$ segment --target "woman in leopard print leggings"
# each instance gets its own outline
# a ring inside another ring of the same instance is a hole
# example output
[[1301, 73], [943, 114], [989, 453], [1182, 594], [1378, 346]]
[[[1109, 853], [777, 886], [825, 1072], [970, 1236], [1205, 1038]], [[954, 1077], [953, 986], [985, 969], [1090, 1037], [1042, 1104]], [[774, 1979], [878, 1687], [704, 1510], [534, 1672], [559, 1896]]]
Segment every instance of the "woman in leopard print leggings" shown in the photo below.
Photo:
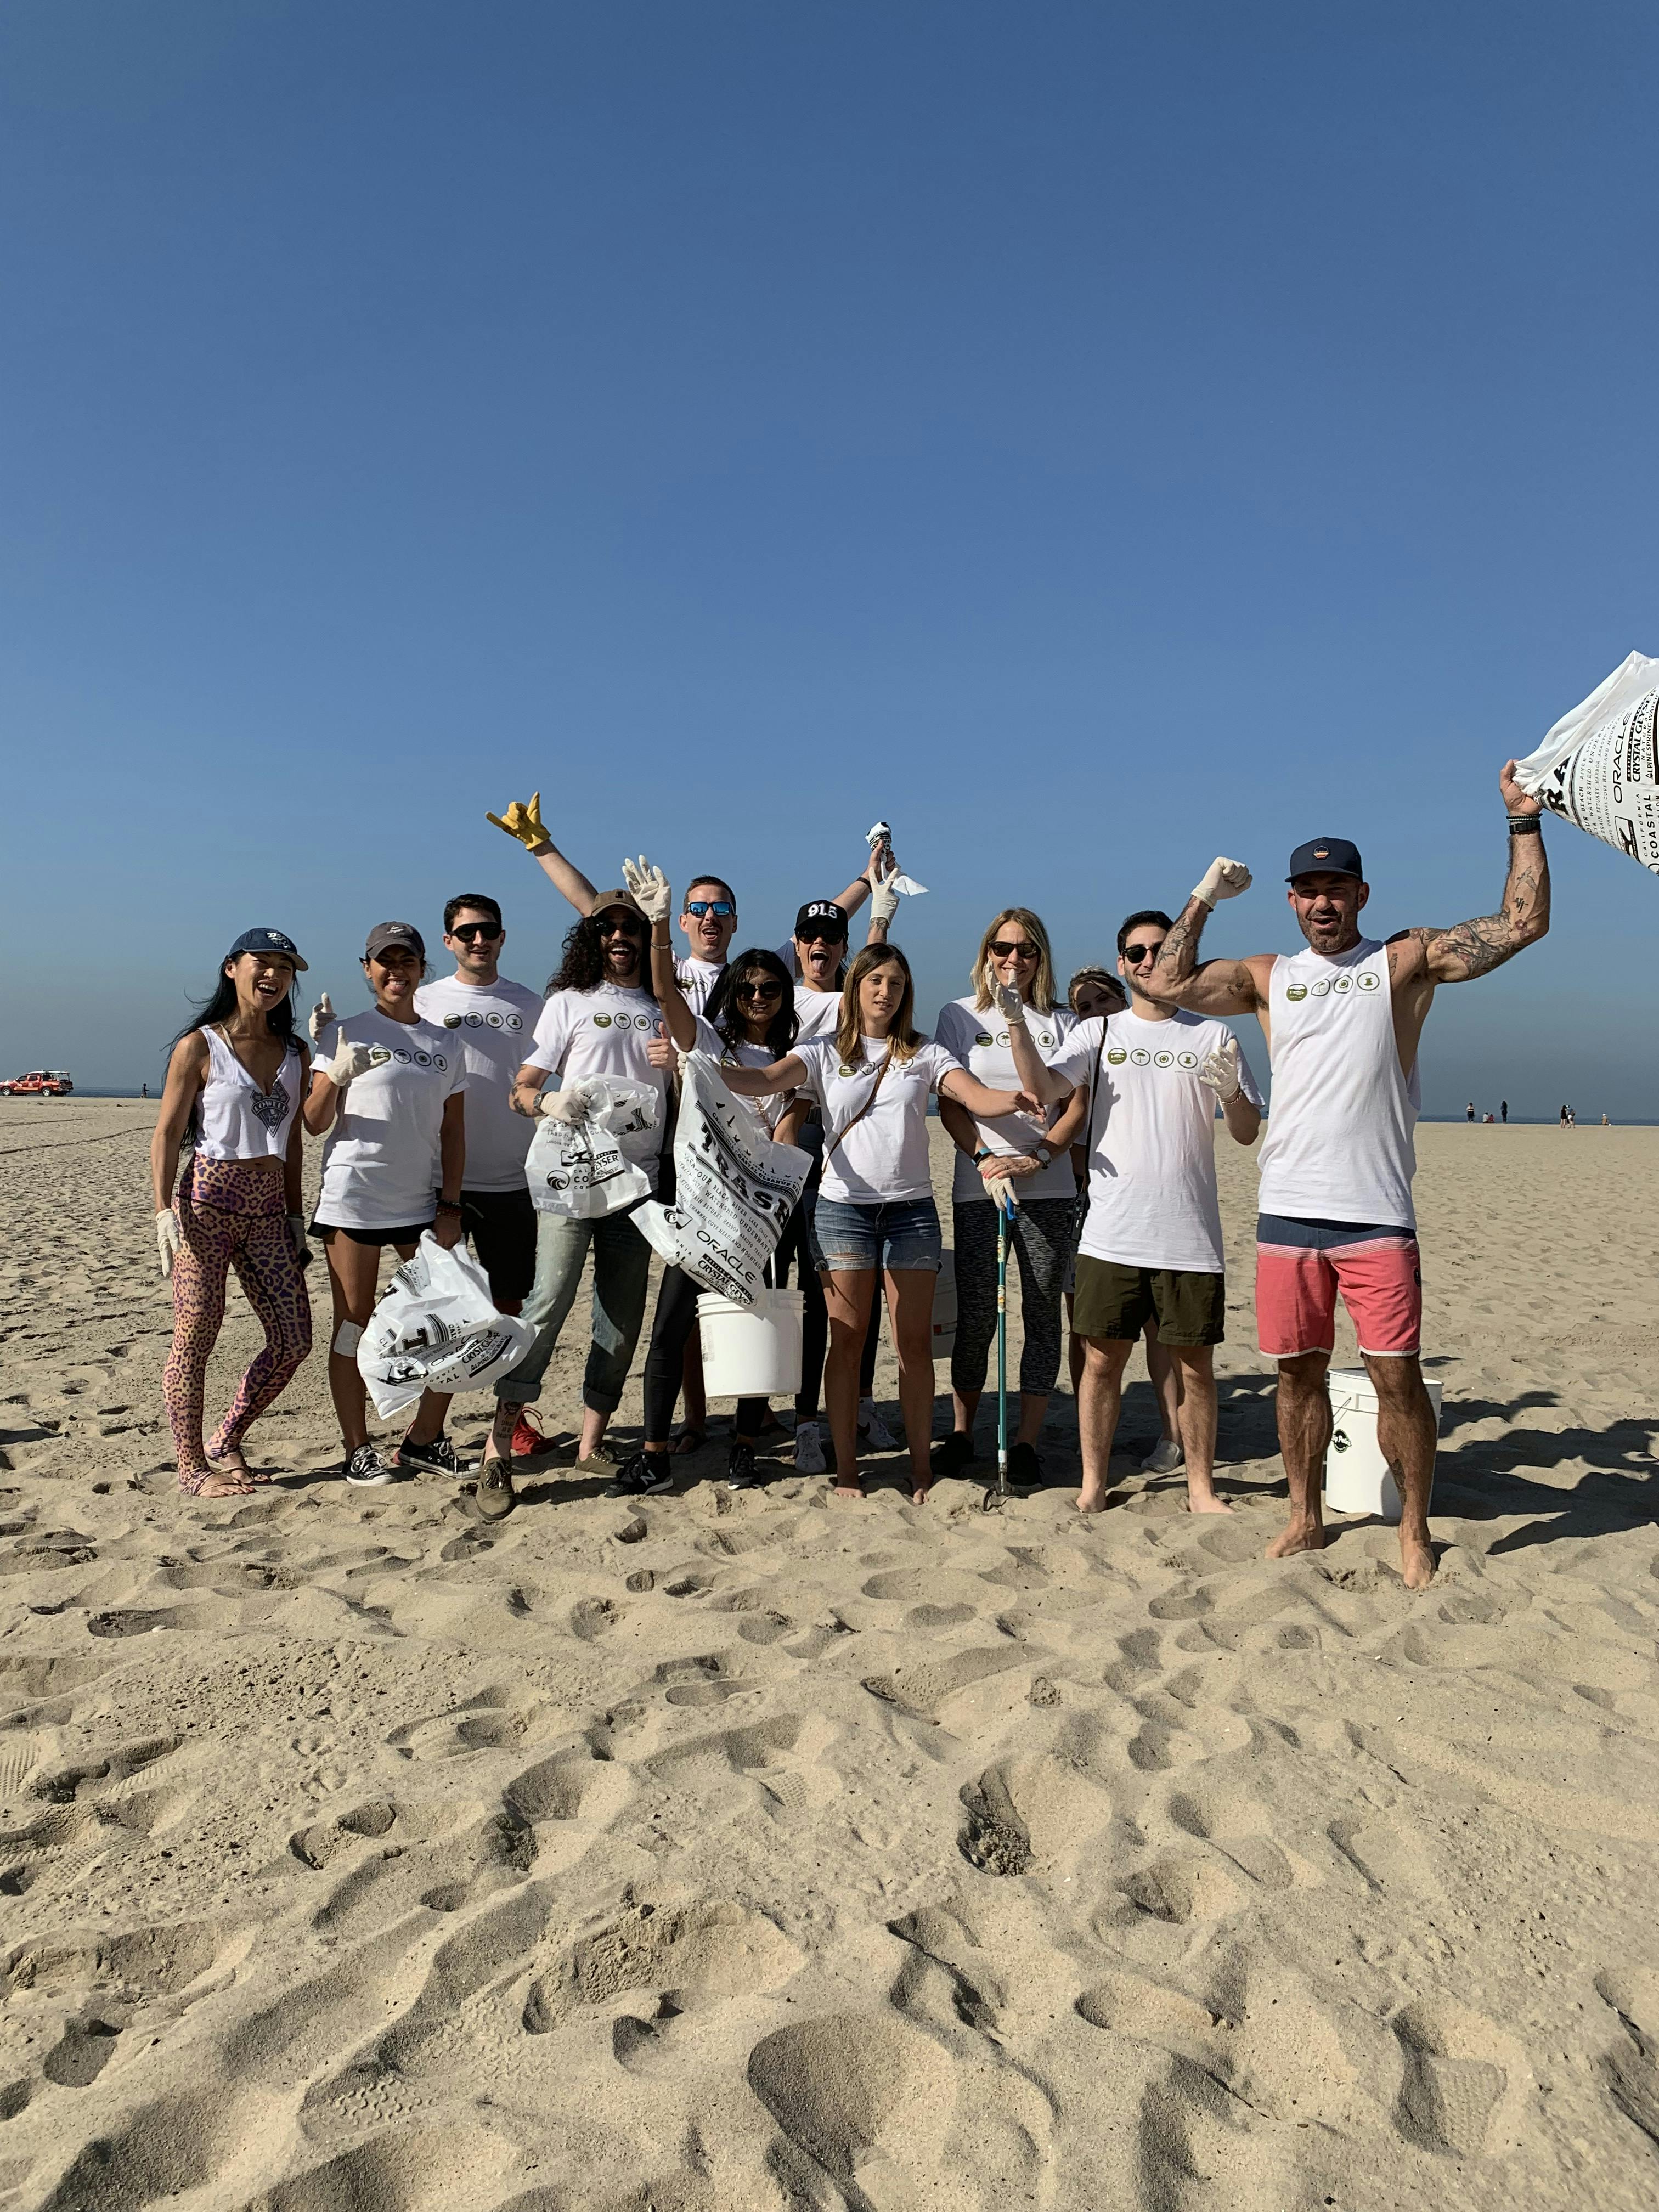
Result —
[[[243, 1494], [267, 1477], [250, 1471], [240, 1448], [246, 1430], [283, 1389], [311, 1348], [311, 1318], [302, 1268], [309, 1259], [301, 1210], [301, 1103], [308, 1079], [307, 1055], [294, 1035], [291, 994], [296, 972], [307, 965], [283, 932], [259, 928], [245, 933], [227, 957], [215, 994], [193, 1024], [175, 1040], [151, 1150], [157, 1238], [163, 1274], [172, 1277], [176, 1323], [163, 1386], [183, 1491], [208, 1499]], [[233, 1268], [266, 1334], [210, 1443], [203, 1439], [205, 1370], [222, 1322], [228, 1277]], [[180, 1150], [191, 1147], [173, 1202]]]

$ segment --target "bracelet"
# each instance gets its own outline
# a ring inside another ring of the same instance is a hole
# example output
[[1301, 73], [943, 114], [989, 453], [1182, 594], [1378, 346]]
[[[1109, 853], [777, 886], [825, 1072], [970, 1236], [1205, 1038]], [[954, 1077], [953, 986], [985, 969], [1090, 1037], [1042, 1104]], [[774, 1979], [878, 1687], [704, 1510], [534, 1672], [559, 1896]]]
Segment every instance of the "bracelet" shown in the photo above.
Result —
[[974, 1152], [972, 1158], [974, 1164], [977, 1166], [985, 1160], [992, 1157], [991, 1150], [988, 1147], [981, 1147]]
[[1534, 835], [1541, 836], [1541, 815], [1508, 818], [1508, 830], [1510, 836]]
[[460, 1215], [464, 1213], [464, 1206], [459, 1200], [450, 1200], [441, 1198], [436, 1201], [435, 1211], [440, 1213], [451, 1213]]

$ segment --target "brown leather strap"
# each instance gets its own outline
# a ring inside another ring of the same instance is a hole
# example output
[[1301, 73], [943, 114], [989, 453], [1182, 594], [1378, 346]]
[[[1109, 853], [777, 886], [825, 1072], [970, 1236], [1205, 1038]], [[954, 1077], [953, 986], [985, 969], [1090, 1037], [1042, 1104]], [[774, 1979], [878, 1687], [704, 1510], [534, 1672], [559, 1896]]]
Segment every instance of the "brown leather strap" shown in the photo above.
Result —
[[870, 1112], [886, 1073], [893, 1062], [893, 1044], [890, 1037], [888, 1053], [878, 1073], [876, 1080], [866, 1102], [826, 1145], [823, 1155], [823, 1164], [827, 1166], [831, 1155], [851, 1129]]

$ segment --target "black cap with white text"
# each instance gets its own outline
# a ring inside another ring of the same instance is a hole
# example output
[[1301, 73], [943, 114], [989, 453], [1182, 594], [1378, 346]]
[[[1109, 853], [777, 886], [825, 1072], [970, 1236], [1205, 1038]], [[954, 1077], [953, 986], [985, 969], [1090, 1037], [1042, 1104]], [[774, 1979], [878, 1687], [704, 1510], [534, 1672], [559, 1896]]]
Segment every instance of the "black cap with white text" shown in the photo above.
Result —
[[848, 918], [845, 910], [836, 902], [824, 900], [807, 902], [799, 909], [793, 933], [798, 939], [830, 938], [845, 939], [848, 933]]

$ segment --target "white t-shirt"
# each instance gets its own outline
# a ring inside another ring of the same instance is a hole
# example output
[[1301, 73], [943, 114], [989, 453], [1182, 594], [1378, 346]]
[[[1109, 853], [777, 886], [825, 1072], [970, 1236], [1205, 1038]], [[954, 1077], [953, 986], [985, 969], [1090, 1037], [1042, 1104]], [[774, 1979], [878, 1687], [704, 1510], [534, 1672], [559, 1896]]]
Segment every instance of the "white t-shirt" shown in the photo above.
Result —
[[[726, 1064], [748, 1067], [767, 1067], [784, 1055], [773, 1054], [768, 1047], [742, 1041], [734, 1047], [727, 1045], [717, 1030], [703, 1017], [697, 1017], [696, 1046]], [[744, 1097], [743, 1103], [759, 1115], [769, 1132], [775, 1131], [779, 1119], [795, 1094], [790, 1090], [766, 1096]]]
[[525, 1162], [535, 1123], [510, 1108], [511, 1084], [527, 1053], [543, 1003], [540, 994], [506, 979], [479, 986], [452, 975], [425, 984], [416, 993], [414, 1006], [423, 1019], [448, 1031], [460, 1049], [467, 1079], [465, 1186], [468, 1191], [491, 1192], [525, 1189]]
[[676, 961], [675, 973], [683, 994], [694, 1015], [701, 1016], [726, 970], [725, 963], [711, 963], [695, 955]]
[[820, 1195], [843, 1203], [867, 1205], [917, 1200], [932, 1195], [927, 1110], [929, 1096], [958, 1065], [950, 1054], [933, 1041], [925, 1042], [909, 1060], [896, 1063], [882, 1080], [872, 1107], [830, 1152], [836, 1132], [846, 1128], [870, 1097], [878, 1068], [887, 1056], [887, 1040], [865, 1037], [861, 1063], [842, 1062], [834, 1037], [815, 1039], [794, 1048], [807, 1072], [807, 1087], [823, 1111], [825, 1159]]
[[326, 1066], [343, 1042], [366, 1043], [384, 1057], [347, 1085], [325, 1146], [317, 1218], [325, 1224], [374, 1231], [416, 1226], [431, 1222], [441, 1182], [441, 1127], [448, 1097], [468, 1087], [464, 1057], [452, 1033], [423, 1020], [404, 1024], [374, 1010], [326, 1025], [318, 1042], [316, 1065]]
[[777, 948], [777, 956], [794, 981], [794, 1008], [799, 1024], [797, 1044], [823, 1036], [833, 1036], [839, 1022], [842, 998], [840, 988], [826, 992], [817, 990], [803, 980], [794, 941], [791, 939]]
[[[1216, 1096], [1196, 1075], [1201, 1060], [1231, 1034], [1224, 1022], [1179, 1010], [1165, 1021], [1150, 1021], [1127, 1011], [1079, 1024], [1051, 1065], [1078, 1085], [1094, 1085], [1100, 1060], [1099, 1091], [1091, 1102], [1088, 1206], [1079, 1250], [1085, 1255], [1137, 1267], [1211, 1273], [1222, 1273], [1224, 1263], [1214, 1152]], [[1261, 1095], [1241, 1051], [1240, 1072], [1244, 1095], [1260, 1107]]]
[[[976, 1007], [972, 995], [947, 1003], [939, 1012], [934, 1037], [973, 1077], [992, 1089], [1018, 1091], [1021, 1087], [1008, 1042], [1007, 1024], [998, 1012]], [[998, 1155], [1030, 1155], [1042, 1140], [1042, 1133], [1030, 1118], [1016, 1115], [975, 1122], [980, 1145]], [[1018, 1200], [1076, 1198], [1068, 1147], [1062, 1147], [1048, 1165], [1017, 1180], [1013, 1186]], [[1043, 1064], [1052, 1066], [1078, 1019], [1068, 1009], [1056, 1008], [1046, 1015], [1030, 1009], [1027, 1024]], [[952, 1199], [957, 1202], [990, 1199], [979, 1170], [969, 1157], [957, 1151]], [[1051, 1127], [1066, 1108], [1064, 1100], [1049, 1109], [1045, 1125]]]
[[[654, 1088], [659, 1104], [652, 1154], [641, 1159], [655, 1189], [658, 1162], [666, 1122], [670, 1077], [668, 1072], [651, 1066], [646, 1049], [658, 1031], [661, 1018], [655, 1000], [645, 991], [602, 982], [587, 990], [563, 989], [549, 994], [536, 1024], [532, 1046], [522, 1063], [559, 1073], [562, 1085], [590, 1077], [609, 1077]], [[630, 1157], [640, 1157], [630, 1139]]]

